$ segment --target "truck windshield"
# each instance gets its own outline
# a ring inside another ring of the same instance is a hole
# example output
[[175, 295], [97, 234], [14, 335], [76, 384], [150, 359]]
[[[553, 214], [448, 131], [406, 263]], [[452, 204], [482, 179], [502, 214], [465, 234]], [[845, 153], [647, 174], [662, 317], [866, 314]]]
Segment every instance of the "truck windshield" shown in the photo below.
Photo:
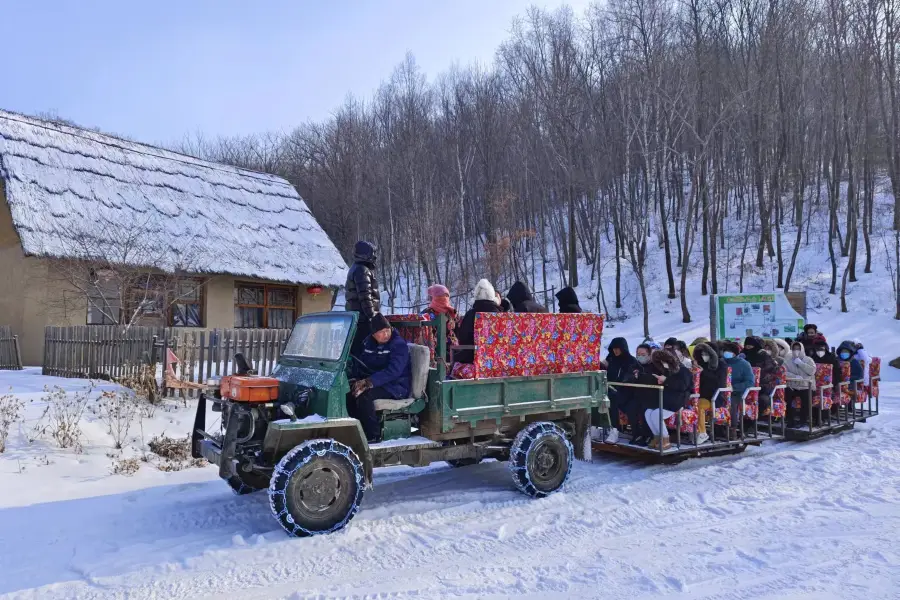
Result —
[[352, 322], [352, 317], [348, 315], [334, 315], [327, 314], [303, 317], [297, 322], [285, 347], [284, 354], [290, 356], [331, 360], [337, 360], [341, 358]]

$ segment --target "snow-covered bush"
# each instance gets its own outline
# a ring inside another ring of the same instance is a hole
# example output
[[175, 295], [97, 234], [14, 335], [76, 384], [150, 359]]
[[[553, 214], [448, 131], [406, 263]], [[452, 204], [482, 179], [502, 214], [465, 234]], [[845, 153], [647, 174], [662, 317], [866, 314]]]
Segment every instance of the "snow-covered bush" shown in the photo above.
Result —
[[183, 438], [173, 438], [162, 435], [153, 438], [148, 445], [152, 453], [162, 459], [155, 465], [159, 470], [167, 472], [178, 471], [192, 467], [201, 467], [206, 465], [206, 461], [202, 459], [194, 459], [191, 455], [191, 440], [190, 436]]
[[70, 394], [60, 387], [56, 386], [52, 388], [45, 387], [46, 394], [41, 400], [47, 404], [34, 430], [34, 437], [46, 435], [53, 439], [60, 448], [72, 448], [80, 453], [82, 436], [81, 421], [84, 413], [91, 399], [94, 388], [92, 384], [83, 391]]
[[8, 436], [11, 425], [17, 421], [20, 417], [24, 404], [23, 402], [12, 395], [0, 396], [0, 454], [5, 451]]
[[134, 475], [140, 469], [141, 461], [139, 458], [113, 458], [110, 468], [110, 472], [113, 474], [128, 476]]
[[98, 403], [99, 410], [98, 415], [101, 421], [105, 423], [117, 449], [121, 449], [127, 437], [132, 424], [142, 403], [134, 394], [124, 390], [104, 391]]

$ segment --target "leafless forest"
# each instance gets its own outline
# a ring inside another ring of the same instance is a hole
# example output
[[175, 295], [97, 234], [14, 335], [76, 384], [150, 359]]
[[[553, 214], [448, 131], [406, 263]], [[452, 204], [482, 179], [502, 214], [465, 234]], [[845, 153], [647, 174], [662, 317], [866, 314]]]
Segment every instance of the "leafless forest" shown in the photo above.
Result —
[[[894, 0], [610, 0], [578, 16], [565, 9], [552, 13], [532, 9], [516, 21], [490, 67], [455, 68], [428, 82], [410, 54], [370, 99], [349, 98], [327, 122], [306, 124], [289, 133], [214, 139], [196, 136], [183, 142], [182, 151], [288, 177], [342, 251], [348, 253], [357, 238], [373, 239], [381, 249], [383, 279], [391, 293], [416, 296], [403, 288], [440, 280], [459, 292], [468, 289], [476, 277], [486, 275], [501, 283], [520, 277], [545, 288], [548, 269], [563, 273], [564, 284], [579, 285], [576, 260], [598, 266], [601, 252], [616, 254], [616, 290], [605, 290], [612, 303], [620, 304], [619, 262], [631, 265], [647, 307], [645, 272], [648, 253], [664, 252], [669, 298], [680, 298], [685, 321], [690, 319], [685, 293], [716, 293], [722, 281], [717, 255], [725, 248], [724, 223], [739, 223], [745, 233], [741, 268], [777, 261], [777, 286], [790, 289], [798, 252], [813, 215], [827, 232], [832, 294], [844, 294], [847, 284], [871, 268], [873, 252], [886, 252], [873, 227], [878, 180], [888, 182], [895, 200], [877, 210], [894, 212], [889, 252], [900, 258], [900, 2]], [[686, 290], [687, 263], [698, 244], [703, 250], [701, 290]]]

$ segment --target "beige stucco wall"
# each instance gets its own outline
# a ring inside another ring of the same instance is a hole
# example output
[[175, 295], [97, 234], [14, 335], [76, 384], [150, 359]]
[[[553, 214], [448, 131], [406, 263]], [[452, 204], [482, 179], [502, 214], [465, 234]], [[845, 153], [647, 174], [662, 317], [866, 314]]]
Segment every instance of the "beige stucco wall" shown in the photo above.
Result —
[[14, 335], [18, 335], [23, 361], [28, 366], [40, 366], [43, 359], [44, 328], [48, 325], [69, 325], [84, 324], [86, 317], [86, 304], [70, 291], [66, 291], [60, 282], [48, 276], [47, 261], [24, 256], [17, 234], [14, 229], [0, 179], [0, 324], [9, 325]]

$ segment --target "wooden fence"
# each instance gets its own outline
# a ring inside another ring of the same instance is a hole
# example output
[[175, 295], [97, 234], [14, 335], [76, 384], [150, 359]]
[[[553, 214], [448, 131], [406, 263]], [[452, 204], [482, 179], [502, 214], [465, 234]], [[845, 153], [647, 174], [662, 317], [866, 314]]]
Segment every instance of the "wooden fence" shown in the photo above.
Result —
[[[211, 377], [219, 377], [232, 374], [234, 369], [233, 356], [240, 352], [254, 367], [259, 375], [270, 375], [287, 342], [291, 330], [267, 330], [226, 329], [222, 330], [198, 331], [176, 330], [173, 337], [164, 339], [166, 355], [170, 345], [180, 362], [175, 372], [182, 381], [202, 383]], [[169, 395], [174, 395], [175, 391], [170, 389]], [[190, 396], [195, 396], [196, 392], [190, 392]], [[189, 391], [179, 391], [180, 395]]]
[[[170, 349], [177, 358], [177, 364], [170, 365], [179, 380], [200, 383], [209, 378], [232, 374], [234, 354], [240, 352], [252, 363], [260, 375], [267, 375], [271, 373], [289, 337], [290, 330], [265, 330], [231, 329], [200, 331], [169, 328], [102, 326], [45, 327], [45, 340], [43, 374], [69, 378], [120, 379], [137, 375], [150, 364], [162, 386]], [[183, 390], [164, 390], [169, 395], [197, 395]]]
[[45, 332], [43, 374], [68, 378], [103, 379], [119, 379], [135, 375], [142, 366], [155, 362], [154, 345], [166, 335], [166, 329], [149, 327], [91, 326], [57, 327], [47, 326]]
[[22, 370], [22, 365], [21, 354], [18, 336], [13, 335], [9, 326], [0, 326], [0, 370]]

